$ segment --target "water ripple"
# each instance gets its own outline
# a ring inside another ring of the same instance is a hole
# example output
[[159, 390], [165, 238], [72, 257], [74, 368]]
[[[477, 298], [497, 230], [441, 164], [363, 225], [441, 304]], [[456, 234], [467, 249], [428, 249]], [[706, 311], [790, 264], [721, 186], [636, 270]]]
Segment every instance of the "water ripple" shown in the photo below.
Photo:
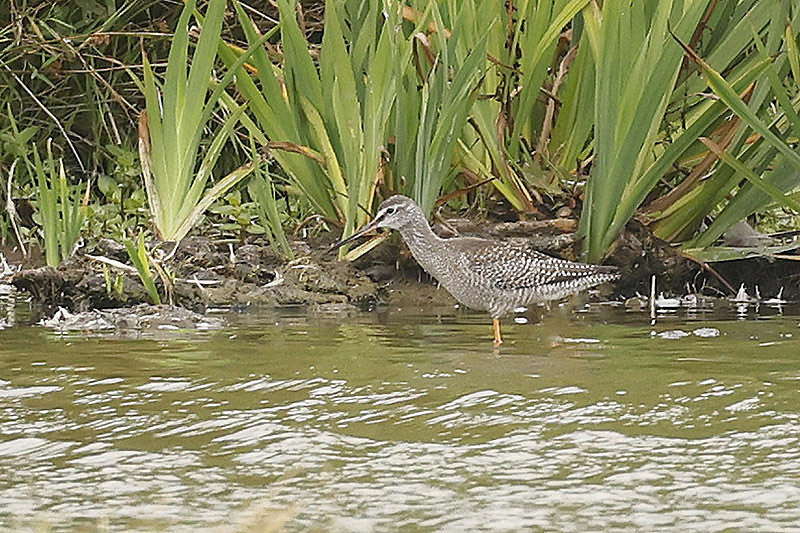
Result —
[[[34, 346], [36, 358], [0, 351], [0, 529], [30, 529], [29, 524], [50, 524], [54, 530], [105, 527], [110, 530], [234, 530], [244, 509], [260, 505], [264, 513], [288, 512], [287, 530], [397, 531], [509, 531], [532, 530], [582, 531], [793, 530], [800, 519], [800, 415], [797, 405], [796, 339], [784, 336], [797, 322], [758, 323], [758, 339], [750, 339], [739, 324], [714, 323], [720, 334], [709, 339], [694, 334], [675, 342], [650, 339], [650, 327], [632, 328], [601, 324], [529, 325], [512, 331], [521, 341], [499, 356], [472, 343], [486, 333], [483, 321], [420, 326], [313, 324], [298, 318], [282, 328], [241, 331], [242, 345], [235, 338], [149, 343], [71, 339], [55, 351], [47, 338]], [[560, 339], [580, 341], [543, 344], [552, 329]], [[697, 324], [675, 324], [664, 329], [696, 331]], [[449, 335], [462, 337], [448, 345]]]

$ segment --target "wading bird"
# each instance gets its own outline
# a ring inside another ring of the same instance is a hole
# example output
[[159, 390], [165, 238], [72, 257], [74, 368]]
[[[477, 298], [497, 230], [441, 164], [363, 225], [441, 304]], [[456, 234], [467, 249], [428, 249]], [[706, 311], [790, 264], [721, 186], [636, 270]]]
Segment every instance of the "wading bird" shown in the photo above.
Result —
[[553, 257], [518, 244], [472, 237], [441, 238], [433, 232], [420, 207], [410, 198], [396, 194], [382, 203], [372, 221], [332, 247], [338, 248], [378, 228], [389, 228], [399, 231], [416, 261], [463, 305], [475, 309], [488, 311], [493, 318], [494, 345], [499, 346], [503, 342], [500, 329], [500, 318], [520, 307], [560, 299], [589, 288], [619, 278], [616, 267], [577, 263]]

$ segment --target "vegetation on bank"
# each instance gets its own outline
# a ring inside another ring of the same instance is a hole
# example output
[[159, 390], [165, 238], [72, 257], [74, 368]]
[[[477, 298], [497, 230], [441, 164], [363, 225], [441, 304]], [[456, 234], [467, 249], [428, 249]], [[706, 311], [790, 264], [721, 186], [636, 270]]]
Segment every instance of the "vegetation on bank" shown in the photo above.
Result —
[[[325, 228], [348, 235], [367, 220], [377, 202], [395, 192], [410, 195], [429, 213], [442, 204], [481, 209], [500, 200], [521, 217], [550, 217], [563, 208], [579, 217], [584, 260], [601, 261], [632, 217], [698, 260], [727, 259], [753, 253], [789, 257], [794, 244], [746, 248], [717, 246], [718, 238], [745, 217], [766, 215], [769, 230], [796, 229], [800, 202], [800, 51], [800, 0], [509, 0], [397, 0], [256, 3], [248, 0], [170, 1], [67, 0], [60, 2], [14, 0], [0, 10], [0, 245], [42, 246], [48, 264], [55, 265], [84, 244], [108, 235], [124, 243], [144, 280], [153, 276], [142, 234], [152, 234], [164, 241], [179, 241], [198, 225], [222, 239], [240, 240], [249, 234], [265, 234], [277, 252], [292, 257], [286, 232]], [[349, 254], [355, 257], [379, 241], [370, 241]]]

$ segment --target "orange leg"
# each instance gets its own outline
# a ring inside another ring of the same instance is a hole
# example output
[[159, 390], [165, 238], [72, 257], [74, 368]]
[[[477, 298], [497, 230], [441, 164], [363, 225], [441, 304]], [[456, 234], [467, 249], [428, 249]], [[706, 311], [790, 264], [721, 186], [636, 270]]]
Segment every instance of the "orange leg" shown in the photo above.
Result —
[[502, 345], [503, 341], [501, 334], [500, 323], [500, 318], [493, 318], [494, 345], [496, 347]]

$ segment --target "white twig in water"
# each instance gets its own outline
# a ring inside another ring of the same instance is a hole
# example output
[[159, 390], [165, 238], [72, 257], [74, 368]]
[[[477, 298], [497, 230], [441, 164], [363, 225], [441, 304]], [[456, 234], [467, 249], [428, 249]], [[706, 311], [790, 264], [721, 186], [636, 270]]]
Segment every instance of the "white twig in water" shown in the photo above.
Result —
[[650, 302], [650, 314], [651, 322], [655, 324], [656, 316], [656, 276], [652, 275], [651, 279]]
[[10, 276], [21, 270], [21, 266], [16, 267], [16, 268], [10, 265], [4, 255], [0, 252], [0, 279], [2, 279]]

